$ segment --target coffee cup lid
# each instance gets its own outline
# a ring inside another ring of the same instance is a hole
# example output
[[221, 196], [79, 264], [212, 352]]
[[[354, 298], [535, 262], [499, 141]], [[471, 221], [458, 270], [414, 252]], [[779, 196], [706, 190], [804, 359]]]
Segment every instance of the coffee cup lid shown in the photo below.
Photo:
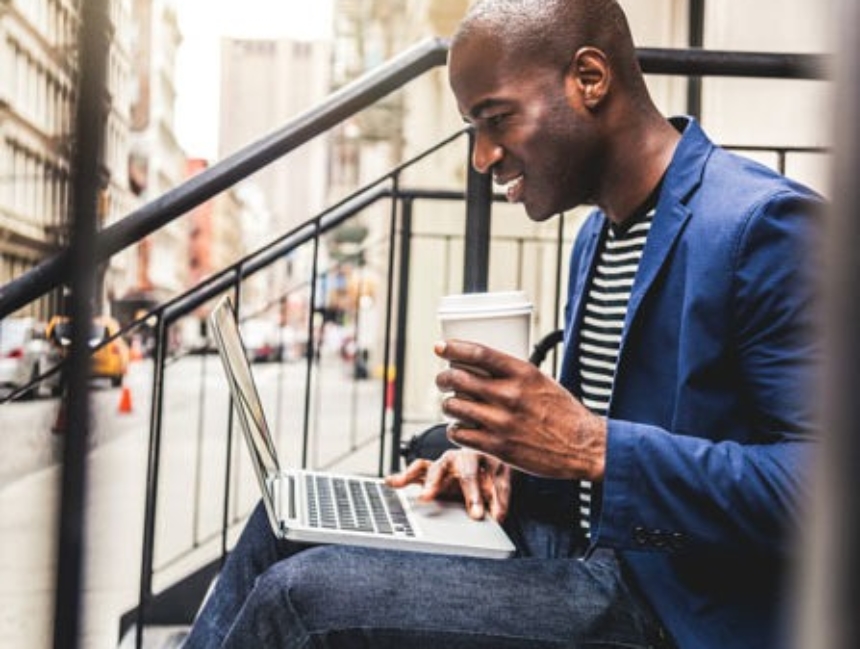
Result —
[[509, 315], [532, 311], [532, 305], [524, 291], [500, 291], [498, 292], [468, 293], [442, 296], [438, 310], [439, 317], [467, 317], [471, 315], [489, 315], [495, 313]]

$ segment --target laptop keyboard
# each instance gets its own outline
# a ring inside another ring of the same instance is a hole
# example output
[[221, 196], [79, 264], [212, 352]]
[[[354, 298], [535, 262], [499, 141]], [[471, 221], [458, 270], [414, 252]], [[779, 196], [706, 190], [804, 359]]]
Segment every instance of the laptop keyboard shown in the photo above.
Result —
[[401, 502], [394, 490], [381, 482], [346, 477], [305, 474], [305, 486], [308, 494], [309, 524], [314, 527], [404, 536], [415, 536]]

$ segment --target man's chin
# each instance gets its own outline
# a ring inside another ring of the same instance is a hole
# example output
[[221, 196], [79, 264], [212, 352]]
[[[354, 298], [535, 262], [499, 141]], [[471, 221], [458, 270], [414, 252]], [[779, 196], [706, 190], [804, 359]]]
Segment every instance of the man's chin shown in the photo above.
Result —
[[523, 206], [529, 219], [535, 222], [542, 222], [547, 220], [559, 213], [559, 211], [555, 211], [543, 206], [537, 206], [528, 202], [524, 201]]

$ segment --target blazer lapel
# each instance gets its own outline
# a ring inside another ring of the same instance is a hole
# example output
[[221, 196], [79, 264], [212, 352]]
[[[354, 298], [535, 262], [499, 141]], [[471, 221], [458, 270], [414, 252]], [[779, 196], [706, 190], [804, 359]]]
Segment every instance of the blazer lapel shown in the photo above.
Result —
[[706, 162], [714, 146], [694, 120], [688, 120], [685, 125], [682, 121], [683, 134], [666, 174], [652, 225], [646, 243], [631, 293], [625, 320], [625, 324], [616, 369], [616, 375], [622, 367], [628, 334], [637, 319], [643, 301], [661, 271], [673, 253], [677, 241], [692, 213], [687, 205], [700, 184]]
[[[625, 319], [624, 331], [615, 372], [621, 371], [628, 333], [634, 324], [643, 301], [663, 267], [669, 259], [686, 222], [692, 215], [688, 205], [689, 199], [699, 186], [706, 162], [714, 146], [694, 120], [687, 118], [676, 118], [671, 121], [683, 134], [666, 174], [655, 214], [632, 290]], [[578, 338], [586, 291], [593, 271], [596, 251], [606, 226], [605, 218], [589, 221], [590, 231], [582, 234], [588, 238], [578, 259], [579, 267], [576, 273], [576, 287], [568, 287], [571, 298], [570, 318], [566, 326], [564, 342], [565, 350], [560, 379], [565, 386], [579, 396], [578, 384], [576, 380], [578, 352], [576, 342]]]
[[660, 271], [670, 256], [676, 241], [691, 214], [685, 205], [678, 203], [673, 203], [662, 208], [658, 206], [642, 255], [631, 293], [625, 318], [624, 335], [622, 339], [622, 351], [627, 334], [637, 314], [643, 299], [654, 282]]

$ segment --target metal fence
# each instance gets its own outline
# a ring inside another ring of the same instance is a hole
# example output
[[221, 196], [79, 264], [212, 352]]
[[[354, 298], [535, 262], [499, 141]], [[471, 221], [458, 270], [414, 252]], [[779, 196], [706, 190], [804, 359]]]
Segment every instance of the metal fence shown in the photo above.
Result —
[[[141, 559], [139, 604], [128, 622], [137, 624], [139, 647], [143, 624], [153, 620], [154, 580], [160, 570], [166, 572], [215, 538], [223, 555], [229, 544], [229, 532], [245, 514], [234, 502], [236, 483], [232, 418], [226, 416], [220, 476], [222, 511], [216, 530], [199, 524], [200, 469], [204, 454], [200, 445], [193, 451], [197, 500], [192, 502], [193, 531], [186, 546], [156, 559], [159, 493], [165, 450], [165, 381], [179, 354], [171, 346], [171, 328], [227, 291], [235, 296], [242, 318], [247, 314], [242, 292], [247, 282], [275, 269], [289, 257], [301, 249], [311, 259], [310, 274], [269, 297], [271, 304], [285, 303], [293, 292], [302, 292], [311, 306], [316, 305], [319, 280], [331, 270], [321, 266], [319, 253], [322, 238], [375, 204], [387, 204], [387, 235], [381, 244], [386, 263], [383, 358], [378, 387], [373, 444], [377, 445], [379, 473], [396, 465], [404, 423], [403, 384], [408, 357], [406, 332], [409, 300], [409, 276], [414, 270], [412, 212], [419, 201], [463, 201], [463, 243], [463, 289], [485, 289], [490, 256], [490, 206], [493, 199], [489, 178], [471, 172], [463, 191], [418, 191], [401, 187], [401, 172], [444, 147], [464, 142], [460, 132], [264, 247], [131, 323], [118, 336], [147, 336], [152, 342], [152, 387], [143, 552]], [[331, 96], [326, 102], [302, 115], [278, 131], [222, 161], [97, 234], [92, 220], [96, 183], [86, 172], [97, 167], [100, 131], [98, 105], [88, 105], [85, 97], [100, 98], [106, 48], [103, 8], [96, 2], [86, 4], [81, 40], [82, 89], [78, 125], [79, 140], [92, 145], [80, 148], [72, 247], [0, 289], [0, 318], [65, 284], [70, 276], [76, 322], [90, 321], [90, 295], [94, 267], [137, 241], [430, 69], [444, 63], [448, 47], [444, 41], [428, 40]], [[66, 370], [71, 378], [67, 401], [74, 434], [67, 439], [59, 546], [61, 550], [56, 600], [55, 646], [77, 647], [81, 581], [81, 531], [85, 526], [84, 511], [86, 438], [89, 424], [86, 379], [89, 353], [83, 331], [78, 331]], [[642, 49], [639, 55], [644, 71], [659, 74], [757, 76], [801, 79], [822, 77], [829, 66], [826, 57], [804, 55]], [[301, 393], [302, 463], [311, 463], [312, 391], [315, 379], [314, 345], [316, 326], [312, 307], [305, 322], [304, 378]], [[562, 229], [553, 245], [558, 252], [556, 268], [563, 265]], [[813, 151], [784, 149], [775, 151], [784, 166], [785, 155]], [[368, 440], [351, 438], [344, 453]], [[205, 392], [200, 392], [200, 421], [205, 408]], [[201, 376], [206, 376], [206, 354], [201, 354]], [[560, 277], [554, 288], [557, 303], [562, 290]], [[465, 165], [469, 147], [462, 143]]]

